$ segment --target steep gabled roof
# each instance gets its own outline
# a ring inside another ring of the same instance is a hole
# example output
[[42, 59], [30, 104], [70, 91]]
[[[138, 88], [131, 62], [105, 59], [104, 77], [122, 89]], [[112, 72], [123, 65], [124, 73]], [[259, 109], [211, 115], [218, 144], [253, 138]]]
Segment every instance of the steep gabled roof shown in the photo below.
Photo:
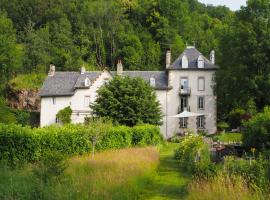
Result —
[[213, 64], [206, 58], [194, 47], [187, 47], [184, 52], [180, 55], [170, 67], [169, 69], [183, 69], [182, 66], [182, 59], [184, 55], [186, 55], [188, 59], [188, 68], [184, 70], [193, 69], [191, 70], [198, 69], [197, 65], [197, 61], [200, 55], [202, 55], [204, 60], [204, 68], [198, 70], [211, 69], [216, 69], [217, 67], [217, 66]]
[[55, 75], [53, 76], [48, 76], [44, 83], [42, 88], [40, 92], [40, 96], [42, 97], [51, 96], [72, 96], [74, 93], [74, 86], [80, 74], [77, 72], [55, 72]]

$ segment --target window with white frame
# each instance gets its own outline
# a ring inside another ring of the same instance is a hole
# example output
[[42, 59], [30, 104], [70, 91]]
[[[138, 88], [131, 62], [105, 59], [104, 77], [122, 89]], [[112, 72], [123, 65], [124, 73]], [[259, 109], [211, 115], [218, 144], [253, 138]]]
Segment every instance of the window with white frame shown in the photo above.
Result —
[[205, 78], [203, 77], [199, 77], [198, 80], [198, 91], [205, 91]]
[[84, 99], [84, 107], [89, 107], [90, 105], [90, 101], [91, 103], [90, 99], [91, 101], [90, 96], [85, 96]]
[[151, 87], [156, 87], [156, 85], [155, 78], [153, 77], [150, 78], [150, 83]]
[[181, 128], [187, 128], [188, 126], [188, 118], [180, 118], [180, 123], [179, 121], [180, 127]]
[[197, 119], [197, 128], [200, 129], [205, 129], [205, 116], [198, 116]]
[[56, 103], [56, 98], [54, 97], [53, 96], [52, 101], [53, 105], [57, 104]]
[[198, 66], [198, 68], [204, 68], [204, 60], [202, 55], [201, 54], [198, 58], [197, 62]]
[[199, 96], [201, 97], [198, 97], [198, 109], [200, 110], [204, 110], [205, 108], [205, 98], [203, 96]]

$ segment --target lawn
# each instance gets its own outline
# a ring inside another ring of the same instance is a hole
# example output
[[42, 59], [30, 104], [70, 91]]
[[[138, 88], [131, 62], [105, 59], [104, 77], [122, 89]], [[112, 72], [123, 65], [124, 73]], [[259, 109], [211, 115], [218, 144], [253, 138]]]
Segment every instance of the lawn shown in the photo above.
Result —
[[153, 147], [149, 147], [145, 148], [134, 148], [103, 152], [95, 155], [94, 159], [89, 155], [75, 157], [68, 161], [69, 165], [62, 176], [45, 182], [43, 181], [33, 173], [33, 166], [28, 165], [22, 169], [12, 170], [2, 165], [0, 172], [0, 199], [74, 199], [85, 199], [98, 200], [104, 199], [108, 200], [113, 199], [117, 200], [126, 199], [138, 199], [138, 196], [141, 190], [152, 181], [159, 162], [159, 154], [157, 148]]
[[187, 185], [191, 179], [190, 175], [182, 173], [177, 162], [174, 158], [174, 151], [179, 144], [173, 143], [169, 143], [160, 148], [160, 164], [158, 169], [157, 174], [154, 178], [152, 184], [145, 188], [142, 194], [140, 199], [155, 200], [174, 200], [185, 199], [187, 194]]
[[240, 133], [221, 133], [223, 134], [216, 135], [212, 138], [215, 140], [219, 140], [218, 141], [227, 143], [232, 142], [241, 142], [242, 140], [242, 134]]

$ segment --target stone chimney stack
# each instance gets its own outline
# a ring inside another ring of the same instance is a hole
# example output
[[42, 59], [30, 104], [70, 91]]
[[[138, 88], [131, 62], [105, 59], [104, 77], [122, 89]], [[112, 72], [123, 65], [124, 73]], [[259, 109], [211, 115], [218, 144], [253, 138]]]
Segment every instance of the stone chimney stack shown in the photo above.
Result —
[[121, 76], [123, 72], [123, 68], [122, 61], [120, 60], [118, 60], [117, 67], [117, 75]]
[[50, 68], [48, 74], [48, 76], [54, 76], [55, 74], [55, 65], [51, 64], [50, 63]]
[[215, 51], [213, 49], [210, 54], [210, 60], [212, 64], [215, 64]]
[[81, 68], [81, 74], [85, 74], [86, 70], [84, 66], [84, 64]]
[[171, 50], [170, 49], [166, 51], [166, 69], [168, 69], [170, 67], [171, 63]]

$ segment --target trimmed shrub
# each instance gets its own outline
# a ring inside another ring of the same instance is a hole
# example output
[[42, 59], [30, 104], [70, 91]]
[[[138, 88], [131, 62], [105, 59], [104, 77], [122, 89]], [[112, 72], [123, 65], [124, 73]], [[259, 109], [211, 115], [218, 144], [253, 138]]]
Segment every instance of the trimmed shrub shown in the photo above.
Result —
[[34, 161], [38, 159], [40, 155], [40, 142], [39, 144], [40, 139], [39, 135], [32, 131], [32, 129], [28, 127], [22, 127], [21, 125], [9, 124], [11, 125], [0, 124], [0, 159], [2, 160], [6, 160], [13, 165], [24, 162], [29, 162]]
[[113, 149], [118, 149], [122, 148], [129, 147], [132, 145], [132, 128], [125, 126], [118, 126], [116, 127], [111, 127], [108, 131], [104, 136], [101, 142], [97, 144], [97, 148], [98, 150]]
[[[53, 126], [42, 128], [38, 128], [32, 129], [28, 127], [23, 127], [20, 125], [10, 125], [0, 124], [0, 160], [6, 160], [13, 165], [17, 165], [18, 163], [33, 162], [43, 159], [43, 157], [47, 156], [48, 152], [58, 152], [64, 155], [70, 156], [71, 155], [77, 155], [90, 152], [92, 148], [92, 144], [85, 132], [85, 125], [76, 125], [70, 124], [62, 126]], [[139, 145], [158, 145], [161, 141], [161, 135], [158, 127], [151, 125], [141, 125], [132, 128], [124, 126], [109, 126], [106, 132], [102, 137], [102, 138], [96, 145], [97, 150], [100, 151], [108, 149], [116, 149]]]
[[60, 122], [64, 124], [68, 124], [71, 123], [71, 118], [72, 110], [70, 106], [66, 107], [58, 112], [56, 116], [60, 121]]
[[145, 124], [143, 125], [138, 125], [133, 127], [132, 130], [132, 144], [135, 145], [142, 146], [153, 145], [157, 145], [161, 143], [162, 138], [159, 127], [153, 125]]

